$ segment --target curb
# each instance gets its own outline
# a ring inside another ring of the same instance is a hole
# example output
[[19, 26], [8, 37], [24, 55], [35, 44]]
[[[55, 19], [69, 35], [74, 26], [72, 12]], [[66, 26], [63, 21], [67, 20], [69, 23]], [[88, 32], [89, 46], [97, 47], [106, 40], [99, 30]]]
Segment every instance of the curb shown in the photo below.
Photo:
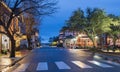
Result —
[[11, 67], [20, 61], [25, 57], [30, 54], [33, 50], [30, 51], [30, 52], [22, 57], [21, 57], [18, 59], [17, 59], [14, 61], [9, 65], [0, 70], [0, 72], [5, 72]]
[[14, 65], [25, 57], [26, 56], [24, 56], [20, 58], [11, 63], [9, 66], [10, 67]]
[[99, 56], [102, 58], [102, 59], [115, 62], [120, 63], [120, 57], [116, 56], [103, 54], [97, 53], [95, 54]]

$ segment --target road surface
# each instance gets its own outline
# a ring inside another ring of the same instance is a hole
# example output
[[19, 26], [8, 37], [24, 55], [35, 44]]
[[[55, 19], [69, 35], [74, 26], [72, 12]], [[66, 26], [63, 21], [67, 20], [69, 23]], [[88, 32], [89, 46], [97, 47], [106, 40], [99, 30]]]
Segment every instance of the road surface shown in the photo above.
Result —
[[38, 48], [33, 50], [31, 53], [18, 63], [11, 68], [11, 69], [7, 71], [10, 72], [120, 72], [120, 64], [108, 61], [102, 60], [98, 57], [93, 55], [94, 54], [86, 50], [80, 49], [69, 49], [50, 47], [41, 47], [43, 48]]

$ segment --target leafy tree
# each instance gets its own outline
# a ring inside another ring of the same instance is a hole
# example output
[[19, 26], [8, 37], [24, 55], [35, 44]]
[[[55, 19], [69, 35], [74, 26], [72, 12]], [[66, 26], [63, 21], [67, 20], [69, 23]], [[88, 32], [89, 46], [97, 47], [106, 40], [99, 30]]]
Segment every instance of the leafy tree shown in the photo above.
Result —
[[79, 7], [79, 9], [73, 12], [73, 14], [67, 22], [67, 26], [68, 26], [70, 30], [75, 31], [81, 31], [82, 30], [85, 23], [85, 19], [83, 9], [82, 11]]
[[53, 41], [56, 42], [60, 39], [59, 38], [58, 36], [54, 37], [53, 36]]
[[96, 47], [95, 42], [96, 44], [96, 36], [98, 36], [100, 34], [110, 31], [109, 25], [110, 26], [111, 19], [108, 17], [107, 16], [103, 10], [101, 9], [96, 8], [92, 9], [88, 8], [87, 11], [87, 16], [86, 17], [87, 21], [85, 26], [86, 26], [84, 29], [86, 33], [93, 43], [93, 46]]
[[51, 44], [52, 45], [57, 45], [58, 40], [59, 42], [59, 37], [57, 36], [53, 36], [55, 37], [51, 37], [50, 36], [49, 41]]
[[69, 30], [69, 27], [65, 26], [64, 25], [60, 31], [65, 32], [67, 30]]
[[60, 39], [59, 38], [58, 36], [53, 36], [55, 37], [50, 37], [49, 40], [49, 42], [56, 42]]
[[[13, 32], [9, 29], [12, 21], [13, 19], [14, 18], [25, 12], [29, 13], [34, 15], [41, 16], [49, 15], [55, 13], [57, 8], [56, 7], [57, 1], [56, 0], [52, 1], [54, 0], [0, 0], [0, 4], [1, 3], [5, 2], [9, 8], [13, 8], [11, 10], [11, 12], [9, 16], [8, 21], [6, 21], [6, 24], [4, 21], [0, 20], [1, 25], [4, 27], [5, 31], [4, 33], [9, 37], [12, 42], [11, 43], [11, 48], [10, 57], [15, 57], [15, 45], [14, 32]], [[18, 11], [18, 8], [20, 8], [20, 11]]]
[[110, 29], [111, 27], [111, 29], [110, 33], [109, 33], [113, 40], [113, 44], [115, 48], [116, 42], [116, 40], [120, 38], [119, 36], [120, 34], [120, 25], [117, 25], [111, 24]]
[[116, 40], [120, 38], [119, 36], [120, 34], [120, 18], [119, 17], [112, 14], [109, 14], [111, 15], [107, 15], [112, 18], [112, 22], [110, 26], [110, 30], [111, 29], [108, 33], [113, 40], [113, 45], [115, 49], [116, 41]]
[[51, 36], [49, 39], [50, 44], [51, 43], [53, 42], [53, 38]]

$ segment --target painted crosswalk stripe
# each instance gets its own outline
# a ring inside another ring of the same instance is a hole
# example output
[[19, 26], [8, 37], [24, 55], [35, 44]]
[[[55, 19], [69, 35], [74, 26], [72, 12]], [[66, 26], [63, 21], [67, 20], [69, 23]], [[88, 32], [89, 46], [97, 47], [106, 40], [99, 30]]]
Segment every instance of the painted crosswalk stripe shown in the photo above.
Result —
[[94, 60], [92, 61], [87, 61], [89, 62], [96, 65], [104, 68], [111, 67], [112, 67], [112, 66], [105, 64]]
[[79, 67], [82, 68], [93, 68], [91, 66], [87, 65], [84, 63], [80, 61], [72, 61], [72, 63], [73, 63]]
[[117, 63], [110, 61], [106, 61], [104, 60], [102, 61], [113, 65], [120, 66], [120, 64], [118, 63]]
[[44, 70], [48, 70], [48, 66], [47, 62], [41, 62], [39, 63], [38, 64], [36, 71], [37, 69], [37, 71]]
[[27, 64], [21, 64], [18, 68], [13, 71], [14, 72], [26, 72], [24, 71], [28, 68], [29, 64], [30, 63], [25, 63]]
[[58, 61], [60, 62], [55, 62], [55, 63], [59, 69], [71, 69], [67, 64], [62, 61]]

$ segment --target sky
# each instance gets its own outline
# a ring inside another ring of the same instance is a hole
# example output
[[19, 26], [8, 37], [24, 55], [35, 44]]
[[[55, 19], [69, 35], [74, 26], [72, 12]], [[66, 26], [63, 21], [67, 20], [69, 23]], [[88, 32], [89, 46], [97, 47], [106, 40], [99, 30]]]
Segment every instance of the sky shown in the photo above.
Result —
[[45, 43], [47, 43], [48, 42], [50, 37], [57, 36], [59, 35], [59, 32], [61, 28], [65, 25], [65, 20], [68, 20], [71, 15], [72, 15], [73, 11], [78, 10], [76, 9], [80, 8], [85, 11], [87, 7], [88, 9], [88, 7], [91, 8], [99, 8], [104, 9], [107, 14], [111, 14], [111, 13], [116, 15], [120, 15], [120, 8], [119, 10], [120, 4], [120, 0], [59, 0], [57, 6], [60, 8], [56, 11], [58, 12], [52, 15], [53, 16], [46, 17], [44, 18], [42, 23], [40, 27], [40, 37], [42, 38], [42, 42]]

